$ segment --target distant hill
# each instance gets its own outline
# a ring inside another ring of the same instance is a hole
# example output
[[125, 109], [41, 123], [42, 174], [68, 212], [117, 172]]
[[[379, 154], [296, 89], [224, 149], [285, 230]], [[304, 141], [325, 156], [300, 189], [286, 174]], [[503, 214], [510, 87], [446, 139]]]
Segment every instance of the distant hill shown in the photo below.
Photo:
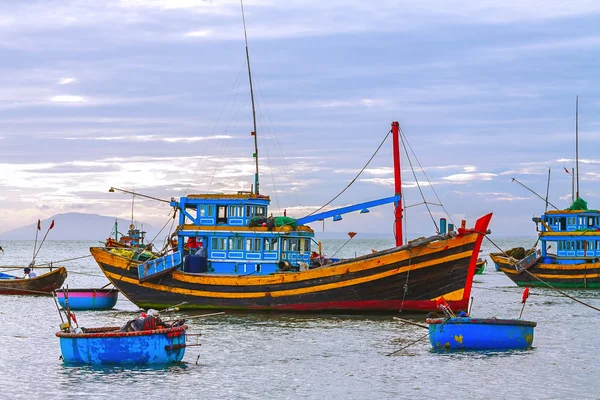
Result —
[[[115, 221], [115, 217], [104, 216], [95, 214], [89, 214], [72, 212], [72, 213], [59, 214], [41, 221], [41, 229], [38, 233], [38, 240], [41, 240], [48, 230], [53, 219], [56, 222], [53, 228], [49, 233], [46, 240], [97, 240], [102, 241], [106, 240], [114, 226]], [[34, 240], [36, 234], [37, 222], [12, 230], [0, 233], [0, 239], [5, 240]], [[148, 232], [147, 236], [150, 240], [155, 231], [152, 226], [135, 221], [136, 227], [144, 230]], [[118, 218], [118, 229], [120, 233], [126, 234], [131, 221]]]

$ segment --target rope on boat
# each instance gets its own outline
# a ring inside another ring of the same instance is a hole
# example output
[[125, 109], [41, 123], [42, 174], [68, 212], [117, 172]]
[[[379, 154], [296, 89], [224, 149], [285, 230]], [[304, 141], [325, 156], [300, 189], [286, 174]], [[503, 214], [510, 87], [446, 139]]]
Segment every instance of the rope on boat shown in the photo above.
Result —
[[[592, 309], [600, 312], [600, 308], [595, 307], [576, 298], [567, 294], [559, 289], [553, 286], [547, 282], [531, 273], [526, 269], [521, 269], [533, 278], [537, 280], [549, 288], [555, 291], [563, 296]], [[499, 250], [507, 257], [512, 260], [512, 257], [508, 256], [505, 251], [501, 248], [486, 235], [488, 234], [484, 234], [485, 237]]]
[[391, 130], [387, 132], [387, 133], [382, 141], [371, 157], [364, 166], [359, 172], [342, 191], [329, 201], [318, 209], [307, 215], [308, 216], [315, 214], [330, 204], [334, 201], [346, 191], [359, 177], [362, 173], [368, 166], [373, 159], [381, 148], [389, 136], [391, 132]]
[[61, 263], [85, 258], [92, 257], [91, 253], [90, 255], [83, 256], [67, 259], [55, 261], [45, 262], [47, 263], [37, 264], [33, 266], [35, 267], [49, 266], [52, 264]]

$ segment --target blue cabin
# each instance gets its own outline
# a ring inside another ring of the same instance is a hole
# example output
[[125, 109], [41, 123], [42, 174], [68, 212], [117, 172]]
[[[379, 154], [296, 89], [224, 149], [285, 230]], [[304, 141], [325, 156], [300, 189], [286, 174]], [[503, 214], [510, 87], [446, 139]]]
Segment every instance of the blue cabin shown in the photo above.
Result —
[[179, 201], [172, 200], [170, 204], [179, 210], [179, 220], [177, 249], [187, 259], [183, 268], [189, 272], [213, 272], [221, 274], [268, 274], [278, 271], [298, 270], [309, 266], [311, 251], [311, 243], [315, 233], [310, 227], [297, 224], [296, 220], [286, 217], [273, 217], [268, 211], [270, 197], [249, 192], [239, 192], [235, 194], [200, 194], [181, 197]]
[[592, 262], [600, 257], [600, 212], [583, 210], [556, 210], [547, 212], [540, 217], [534, 217], [533, 220], [536, 224], [542, 246], [542, 254], [545, 264], [549, 262], [551, 257], [556, 259], [556, 263], [563, 264], [575, 264]]

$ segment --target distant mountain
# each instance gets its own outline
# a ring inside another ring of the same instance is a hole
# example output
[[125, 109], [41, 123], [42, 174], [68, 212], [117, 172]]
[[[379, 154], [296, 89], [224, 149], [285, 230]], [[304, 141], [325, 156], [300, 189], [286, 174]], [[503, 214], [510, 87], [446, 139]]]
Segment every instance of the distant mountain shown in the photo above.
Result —
[[[41, 240], [48, 230], [53, 219], [56, 225], [49, 232], [46, 240], [97, 240], [102, 241], [106, 240], [114, 227], [115, 217], [104, 216], [95, 214], [75, 213], [76, 212], [59, 214], [41, 221], [41, 229], [38, 233], [38, 240]], [[0, 239], [5, 240], [34, 240], [36, 235], [37, 221], [36, 222], [16, 229], [0, 233]], [[117, 220], [119, 233], [126, 234], [131, 221], [118, 218]], [[151, 235], [156, 232], [150, 225], [135, 221], [136, 227], [148, 232], [147, 237], [151, 239]]]

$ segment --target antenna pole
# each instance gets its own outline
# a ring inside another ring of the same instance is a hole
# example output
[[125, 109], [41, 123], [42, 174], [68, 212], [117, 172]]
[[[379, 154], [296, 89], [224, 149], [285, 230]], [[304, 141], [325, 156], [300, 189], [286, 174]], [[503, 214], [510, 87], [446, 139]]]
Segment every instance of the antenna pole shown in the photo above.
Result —
[[251, 133], [254, 138], [254, 143], [255, 151], [253, 155], [255, 160], [255, 194], [259, 194], [259, 173], [258, 154], [257, 131], [256, 116], [254, 99], [252, 79], [250, 64], [248, 43], [247, 36], [243, 4], [243, 0], [240, 0], [242, 15], [244, 30], [245, 43], [246, 49], [246, 56], [248, 71], [250, 90], [252, 108], [253, 122], [253, 132]]
[[[395, 195], [398, 196], [402, 196], [401, 173], [400, 164], [399, 131], [399, 122], [392, 122], [392, 130], [393, 147], [394, 169]], [[396, 242], [396, 246], [402, 246], [403, 242], [402, 219], [402, 215], [403, 211], [402, 206], [402, 199], [395, 204], [395, 224]]]
[[550, 182], [551, 168], [549, 168], [548, 175], [547, 190], [545, 200], [546, 205], [545, 206], [545, 212], [547, 212], [548, 208], [548, 202], [549, 192]]
[[572, 202], [576, 201], [575, 200], [575, 171], [573, 167], [572, 168], [571, 174], [572, 180]]
[[577, 188], [576, 193], [576, 199], [580, 198], [579, 197], [579, 167], [578, 162], [579, 164], [578, 151], [578, 94], [576, 97], [576, 179], [577, 183], [576, 188]]

